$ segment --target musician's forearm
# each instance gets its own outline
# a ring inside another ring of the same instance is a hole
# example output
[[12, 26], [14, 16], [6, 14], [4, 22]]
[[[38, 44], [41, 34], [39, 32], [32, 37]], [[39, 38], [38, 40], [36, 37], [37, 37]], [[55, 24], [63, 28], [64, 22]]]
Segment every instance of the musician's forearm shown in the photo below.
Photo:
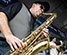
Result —
[[8, 25], [8, 21], [6, 15], [4, 13], [0, 12], [0, 29], [4, 36], [6, 37], [8, 35], [12, 35], [12, 33]]
[[5, 14], [0, 12], [0, 29], [3, 34], [5, 37], [7, 42], [13, 51], [15, 50], [19, 51], [19, 47], [21, 50], [24, 45], [22, 41], [23, 40], [21, 40], [12, 34], [12, 33], [8, 25], [8, 21], [6, 15]]

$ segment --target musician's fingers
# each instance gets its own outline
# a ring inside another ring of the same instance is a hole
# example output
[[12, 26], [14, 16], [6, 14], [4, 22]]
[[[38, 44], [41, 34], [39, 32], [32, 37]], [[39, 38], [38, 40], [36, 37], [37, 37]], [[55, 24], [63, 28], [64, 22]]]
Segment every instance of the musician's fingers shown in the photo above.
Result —
[[44, 32], [48, 33], [49, 30], [45, 28], [43, 30]]
[[22, 49], [22, 46], [20, 42], [19, 41], [15, 41], [19, 48]]
[[24, 46], [23, 41], [19, 39], [16, 40], [19, 41], [19, 42], [23, 48]]
[[20, 42], [24, 49], [24, 44], [22, 40], [20, 40]]
[[19, 51], [19, 50], [15, 42], [14, 41], [13, 45], [16, 50]]
[[42, 31], [43, 35], [43, 36], [47, 37], [48, 35], [48, 34]]
[[9, 43], [9, 44], [11, 48], [13, 52], [14, 50], [14, 49], [11, 43]]
[[42, 33], [41, 38], [44, 38], [44, 35]]

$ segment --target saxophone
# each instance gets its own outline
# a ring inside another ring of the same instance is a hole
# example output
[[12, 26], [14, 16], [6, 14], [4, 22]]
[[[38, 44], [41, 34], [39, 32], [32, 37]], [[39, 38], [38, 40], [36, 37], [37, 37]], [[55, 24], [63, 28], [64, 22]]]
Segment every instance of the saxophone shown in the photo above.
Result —
[[[47, 20], [34, 31], [26, 38], [23, 38], [22, 40], [24, 44], [24, 48], [23, 49], [19, 49], [19, 51], [14, 50], [16, 51], [13, 52], [12, 50], [8, 51], [5, 55], [35, 55], [39, 52], [48, 48], [49, 46], [49, 36], [46, 38], [41, 38], [42, 34], [41, 30], [42, 31], [45, 27], [46, 28], [51, 24], [54, 19], [55, 17], [56, 19], [56, 14], [54, 13], [41, 13], [44, 15], [51, 15]], [[39, 40], [40, 39], [42, 40]]]

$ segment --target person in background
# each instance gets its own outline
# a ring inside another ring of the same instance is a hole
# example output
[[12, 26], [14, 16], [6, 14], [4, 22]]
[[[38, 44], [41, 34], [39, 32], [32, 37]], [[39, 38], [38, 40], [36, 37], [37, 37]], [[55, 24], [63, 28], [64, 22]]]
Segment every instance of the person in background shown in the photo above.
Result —
[[56, 45], [55, 42], [56, 42], [56, 38], [54, 37], [50, 37], [51, 42], [50, 43], [50, 49], [51, 47], [50, 51], [50, 55], [58, 55], [58, 53], [57, 48], [61, 46], [60, 45]]

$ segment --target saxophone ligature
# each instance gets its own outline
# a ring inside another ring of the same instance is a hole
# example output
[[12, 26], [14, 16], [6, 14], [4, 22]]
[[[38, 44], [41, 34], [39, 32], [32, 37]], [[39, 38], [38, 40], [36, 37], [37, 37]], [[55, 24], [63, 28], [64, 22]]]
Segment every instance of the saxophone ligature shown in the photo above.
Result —
[[35, 55], [39, 52], [48, 48], [49, 46], [49, 37], [41, 39], [42, 40], [37, 40], [42, 36], [42, 32], [41, 32], [43, 29], [48, 27], [56, 17], [56, 14], [54, 13], [41, 13], [44, 15], [51, 15], [47, 20], [34, 31], [26, 38], [23, 38], [22, 40], [24, 44], [24, 48], [23, 49], [19, 49], [19, 51], [15, 51], [17, 50], [13, 51], [11, 50], [6, 53], [5, 55]]

